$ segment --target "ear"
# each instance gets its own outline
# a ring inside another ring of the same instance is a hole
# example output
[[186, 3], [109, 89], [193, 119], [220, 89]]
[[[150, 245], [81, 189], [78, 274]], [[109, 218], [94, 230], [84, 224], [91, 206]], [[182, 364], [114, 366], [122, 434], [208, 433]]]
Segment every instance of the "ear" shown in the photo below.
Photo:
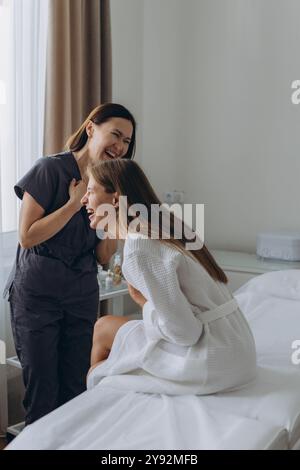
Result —
[[89, 138], [91, 138], [93, 134], [94, 130], [94, 123], [90, 120], [87, 125], [86, 128], [86, 132]]
[[116, 208], [120, 207], [119, 206], [119, 193], [117, 192], [116, 191], [113, 195], [113, 206]]

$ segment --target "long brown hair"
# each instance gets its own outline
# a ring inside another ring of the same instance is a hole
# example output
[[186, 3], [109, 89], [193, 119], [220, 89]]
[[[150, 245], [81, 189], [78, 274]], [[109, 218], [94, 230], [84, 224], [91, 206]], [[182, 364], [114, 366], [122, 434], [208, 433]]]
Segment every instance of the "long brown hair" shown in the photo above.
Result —
[[[120, 196], [127, 196], [127, 202], [129, 207], [134, 204], [142, 204], [147, 207], [148, 215], [147, 225], [149, 236], [151, 233], [151, 221], [149, 217], [152, 205], [160, 205], [162, 204], [153, 189], [144, 172], [136, 162], [130, 160], [117, 159], [113, 160], [100, 162], [93, 166], [89, 167], [88, 172], [95, 180], [99, 184], [104, 187], [107, 193], [111, 193], [118, 192]], [[187, 250], [185, 246], [190, 240], [185, 237], [185, 230], [182, 231], [182, 238], [174, 238], [174, 216], [171, 212], [170, 223], [170, 237], [168, 240], [161, 238], [162, 234], [160, 229], [159, 238], [159, 242], [173, 247], [197, 260], [206, 270], [211, 277], [215, 280], [227, 284], [228, 280], [222, 269], [220, 268], [211, 254], [204, 244], [201, 249], [195, 250]], [[127, 227], [134, 218], [127, 214]]]
[[86, 131], [86, 127], [91, 120], [95, 125], [99, 125], [107, 121], [112, 118], [122, 118], [127, 120], [131, 122], [133, 127], [133, 131], [131, 141], [129, 145], [128, 150], [126, 154], [123, 158], [130, 159], [134, 157], [136, 144], [136, 122], [133, 116], [128, 109], [123, 106], [119, 104], [113, 103], [107, 103], [100, 105], [93, 110], [86, 119], [76, 132], [70, 136], [65, 145], [66, 149], [73, 152], [78, 151], [83, 148], [89, 138]]

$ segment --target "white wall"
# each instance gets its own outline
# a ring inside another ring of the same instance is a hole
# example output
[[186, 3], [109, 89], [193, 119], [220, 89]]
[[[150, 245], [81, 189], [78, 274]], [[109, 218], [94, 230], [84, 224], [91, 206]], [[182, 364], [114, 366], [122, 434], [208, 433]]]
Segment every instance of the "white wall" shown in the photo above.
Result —
[[183, 150], [182, 143], [185, 127], [181, 125], [180, 110], [183, 104], [184, 93], [182, 93], [182, 85], [184, 61], [184, 52], [187, 39], [187, 23], [182, 17], [185, 13], [185, 2], [181, 0], [158, 0], [150, 1], [144, 0], [144, 25], [143, 84], [143, 165], [156, 190], [160, 193], [170, 189], [176, 189], [178, 178], [178, 170], [181, 163]]
[[[300, 78], [300, 2], [296, 0], [113, 0], [112, 19], [115, 73], [118, 81], [118, 96], [128, 99], [128, 106], [137, 109], [143, 131], [140, 150], [144, 167], [155, 188], [160, 192], [166, 189], [182, 189], [186, 191], [186, 202], [206, 203], [205, 222], [206, 241], [210, 247], [254, 251], [256, 232], [268, 229], [299, 229], [300, 119], [300, 107], [291, 103], [291, 81]], [[122, 80], [121, 75], [122, 61], [119, 56], [127, 49], [132, 51], [127, 57], [127, 69]], [[127, 19], [120, 17], [120, 6]]]
[[194, 36], [189, 72], [194, 78], [195, 86], [189, 88], [190, 107], [194, 124], [189, 136], [187, 163], [194, 170], [185, 173], [185, 187], [190, 188], [188, 197], [192, 201], [203, 200], [206, 204], [206, 236], [209, 243], [215, 247], [251, 250], [255, 249], [255, 236], [258, 231], [269, 229], [299, 229], [299, 215], [300, 199], [298, 177], [300, 170], [300, 108], [291, 104], [291, 81], [300, 76], [300, 56], [298, 52], [300, 41], [300, 2], [296, 0], [222, 0], [188, 1], [191, 8]]
[[113, 73], [112, 94], [113, 101], [120, 103], [127, 107], [134, 115], [138, 125], [137, 138], [137, 160], [141, 160], [142, 136], [143, 131], [142, 120], [142, 102], [143, 74], [142, 64], [143, 48], [143, 0], [110, 0], [111, 16], [112, 40], [112, 67]]

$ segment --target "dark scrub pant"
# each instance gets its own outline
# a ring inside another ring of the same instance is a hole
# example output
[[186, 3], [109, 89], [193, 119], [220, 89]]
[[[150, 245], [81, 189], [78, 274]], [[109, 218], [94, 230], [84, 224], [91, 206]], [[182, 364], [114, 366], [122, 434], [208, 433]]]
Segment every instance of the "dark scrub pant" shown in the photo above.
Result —
[[17, 354], [22, 366], [25, 389], [24, 407], [26, 411], [25, 425], [28, 425], [86, 390], [86, 377], [90, 364], [90, 356], [92, 344], [93, 327], [96, 319], [99, 300], [99, 293], [96, 272], [86, 272], [74, 271], [56, 259], [30, 254], [25, 266], [17, 270], [9, 297], [11, 312], [12, 328]]

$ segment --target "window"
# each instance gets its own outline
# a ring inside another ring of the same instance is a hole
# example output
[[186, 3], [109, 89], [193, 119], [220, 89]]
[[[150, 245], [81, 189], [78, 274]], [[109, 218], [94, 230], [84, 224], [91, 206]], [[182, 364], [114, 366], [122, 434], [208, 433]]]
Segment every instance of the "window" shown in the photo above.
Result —
[[18, 221], [18, 202], [13, 190], [14, 184], [32, 165], [37, 158], [42, 156], [43, 146], [44, 105], [46, 60], [46, 48], [48, 13], [48, 0], [0, 0], [0, 231], [4, 232], [16, 230]]

